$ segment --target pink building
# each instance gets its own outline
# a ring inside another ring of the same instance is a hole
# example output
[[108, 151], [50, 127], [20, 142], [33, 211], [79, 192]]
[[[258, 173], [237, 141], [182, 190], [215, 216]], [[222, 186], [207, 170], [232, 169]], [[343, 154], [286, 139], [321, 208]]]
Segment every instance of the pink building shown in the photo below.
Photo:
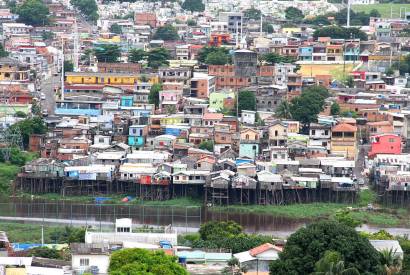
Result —
[[371, 149], [369, 153], [369, 157], [372, 158], [377, 154], [400, 154], [401, 152], [401, 140], [400, 136], [393, 134], [382, 134], [378, 135], [375, 135], [370, 138], [371, 140]]

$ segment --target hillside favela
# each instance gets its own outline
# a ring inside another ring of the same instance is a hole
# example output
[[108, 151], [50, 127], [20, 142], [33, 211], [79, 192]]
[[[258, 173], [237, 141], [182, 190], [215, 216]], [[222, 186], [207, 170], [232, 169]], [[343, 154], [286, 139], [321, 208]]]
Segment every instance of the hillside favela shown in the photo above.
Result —
[[0, 275], [392, 275], [410, 275], [410, 0], [4, 0], [0, 0]]

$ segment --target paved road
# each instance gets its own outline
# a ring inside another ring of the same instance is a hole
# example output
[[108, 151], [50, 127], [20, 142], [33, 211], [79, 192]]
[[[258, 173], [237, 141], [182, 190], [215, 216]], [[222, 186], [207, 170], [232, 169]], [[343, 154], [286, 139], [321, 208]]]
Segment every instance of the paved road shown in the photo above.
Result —
[[363, 145], [358, 145], [358, 156], [356, 160], [354, 171], [354, 173], [357, 179], [359, 179], [363, 178], [365, 181], [366, 183], [366, 179], [361, 173], [364, 169], [365, 168], [364, 165], [365, 155], [366, 157], [370, 149], [370, 145], [369, 144], [365, 144]]
[[41, 86], [40, 84], [41, 90], [41, 92], [45, 94], [45, 100], [41, 101], [42, 110], [47, 110], [49, 115], [50, 114], [54, 114], [55, 106], [55, 97], [54, 88], [55, 86], [59, 86], [61, 85], [60, 74], [56, 76], [52, 75], [52, 76], [42, 81]]

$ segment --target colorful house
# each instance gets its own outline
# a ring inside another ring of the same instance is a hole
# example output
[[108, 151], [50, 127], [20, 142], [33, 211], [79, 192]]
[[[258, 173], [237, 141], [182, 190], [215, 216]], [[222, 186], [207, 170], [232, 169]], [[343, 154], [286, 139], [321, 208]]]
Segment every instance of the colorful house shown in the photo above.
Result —
[[381, 135], [376, 135], [371, 137], [371, 149], [368, 155], [371, 158], [378, 154], [400, 154], [402, 150], [401, 145], [401, 140], [400, 136], [393, 134], [379, 134]]
[[[226, 104], [232, 101], [233, 102], [235, 98], [235, 93], [233, 92], [229, 92], [220, 91], [216, 92], [210, 93], [209, 98], [209, 108], [216, 110], [226, 109], [230, 109], [231, 105], [232, 104]], [[232, 100], [227, 100], [230, 99]]]
[[355, 159], [357, 152], [357, 143], [356, 139], [357, 127], [346, 123], [342, 123], [337, 125], [332, 128], [331, 147], [331, 154], [342, 155], [349, 159]]

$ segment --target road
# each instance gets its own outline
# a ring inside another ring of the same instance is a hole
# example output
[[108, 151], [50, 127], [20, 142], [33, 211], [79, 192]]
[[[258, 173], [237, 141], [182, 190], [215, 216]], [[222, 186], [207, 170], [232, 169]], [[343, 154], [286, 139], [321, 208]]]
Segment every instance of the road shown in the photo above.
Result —
[[364, 165], [365, 155], [366, 157], [370, 149], [370, 145], [368, 144], [364, 144], [362, 145], [358, 145], [358, 154], [355, 165], [354, 170], [354, 175], [355, 175], [357, 179], [363, 179], [366, 184], [367, 182], [367, 177], [361, 174], [364, 169]]
[[50, 115], [54, 114], [55, 106], [55, 96], [54, 87], [56, 86], [60, 86], [61, 81], [60, 74], [56, 76], [52, 75], [46, 79], [42, 81], [40, 85], [41, 89], [41, 92], [45, 94], [45, 99], [41, 101], [42, 110], [47, 110], [49, 115]]

